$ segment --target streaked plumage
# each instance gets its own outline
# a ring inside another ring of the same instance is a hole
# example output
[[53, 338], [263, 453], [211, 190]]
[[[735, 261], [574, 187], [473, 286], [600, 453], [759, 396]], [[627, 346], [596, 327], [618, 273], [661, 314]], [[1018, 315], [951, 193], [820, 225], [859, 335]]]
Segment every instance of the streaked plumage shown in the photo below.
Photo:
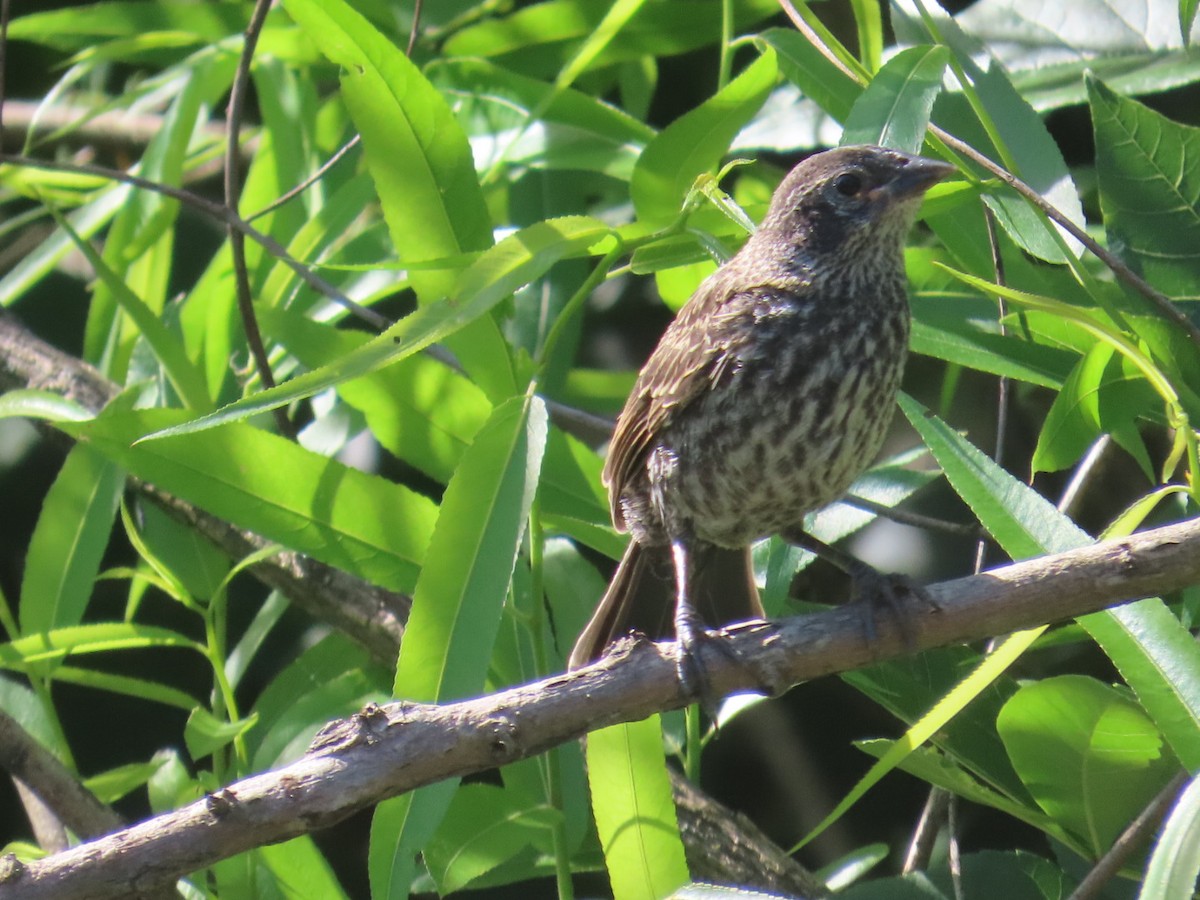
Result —
[[634, 538], [607, 592], [571, 656], [571, 668], [587, 663], [632, 625], [657, 636], [664, 633], [674, 595], [671, 544], [686, 552], [690, 597], [709, 625], [763, 616], [749, 567], [748, 545], [755, 539], [802, 526], [804, 514], [836, 499], [875, 458], [890, 421], [907, 351], [909, 320], [903, 264], [903, 243], [925, 190], [954, 170], [946, 164], [876, 147], [846, 147], [815, 155], [794, 168], [775, 191], [766, 219], [740, 252], [704, 282], [665, 333], [640, 374], [617, 423], [604, 471], [614, 524]]

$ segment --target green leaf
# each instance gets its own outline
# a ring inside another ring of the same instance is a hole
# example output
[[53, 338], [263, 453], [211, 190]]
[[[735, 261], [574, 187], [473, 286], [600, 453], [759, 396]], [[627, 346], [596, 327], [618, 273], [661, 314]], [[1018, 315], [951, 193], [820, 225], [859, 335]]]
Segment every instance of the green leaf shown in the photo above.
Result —
[[420, 308], [353, 352], [331, 364], [296, 377], [284, 383], [226, 405], [213, 413], [142, 436], [139, 440], [148, 441], [200, 432], [247, 418], [311, 396], [345, 381], [369, 374], [386, 365], [402, 360], [450, 334], [486, 310], [461, 307], [447, 301], [439, 301]]
[[[328, 58], [342, 67], [342, 96], [362, 137], [367, 167], [373, 177], [395, 247], [405, 260], [425, 261], [483, 249], [492, 244], [491, 223], [476, 176], [469, 143], [446, 102], [405, 54], [343, 0], [285, 0], [284, 7]], [[411, 282], [425, 303], [448, 296], [454, 275], [444, 272], [412, 272]]]
[[1008, 900], [1063, 900], [1077, 880], [1053, 862], [1024, 851], [1008, 852], [984, 851], [963, 855], [957, 882], [947, 866], [939, 866], [929, 874], [934, 882], [945, 891], [948, 898], [956, 896], [954, 885], [958, 883], [964, 897], [1002, 897]]
[[[288, 238], [287, 251], [294, 259], [313, 260], [320, 259], [343, 243], [348, 235], [356, 232], [355, 223], [375, 198], [373, 183], [367, 173], [360, 173], [339, 186], [306, 219]], [[294, 310], [308, 310], [314, 290], [301, 282], [296, 272], [284, 265], [278, 264], [271, 267], [256, 298], [260, 309], [275, 308], [285, 305]], [[292, 296], [295, 291], [300, 299]]]
[[[483, 171], [495, 164], [502, 154], [509, 167], [535, 166], [553, 169], [597, 171], [627, 181], [644, 146], [656, 134], [649, 126], [596, 98], [575, 89], [556, 89], [549, 83], [519, 75], [482, 59], [457, 59], [435, 60], [425, 71], [431, 82], [455, 98], [457, 115], [471, 134]], [[536, 110], [541, 110], [538, 129], [525, 129], [516, 140], [507, 141], [507, 128], [521, 128]]]
[[[1039, 116], [1013, 86], [1004, 69], [993, 61], [985, 71], [960, 55], [959, 60], [971, 77], [974, 87], [1013, 163], [1018, 176], [1080, 227], [1086, 226], [1077, 190], [1061, 151]], [[1024, 199], [1006, 188], [984, 196], [1003, 230], [1023, 249], [1039, 258], [1054, 262], [1064, 262], [1066, 257], [1046, 222]], [[994, 160], [1001, 160], [1005, 157], [996, 147], [962, 94], [942, 92], [935, 105], [933, 120]]]
[[[445, 492], [437, 524], [413, 597], [413, 608], [402, 642], [394, 688], [395, 696], [427, 702], [442, 702], [475, 694], [482, 689], [521, 540], [540, 471], [547, 427], [544, 406], [537, 397], [516, 397], [497, 407], [467, 450]], [[412, 880], [414, 854], [427, 842], [442, 819], [454, 795], [459, 779], [452, 779], [381, 804], [373, 821], [369, 865], [374, 896], [403, 896]]]
[[1074, 464], [1102, 432], [1112, 434], [1120, 444], [1135, 453], [1149, 482], [1155, 481], [1152, 465], [1138, 434], [1135, 419], [1157, 405], [1157, 395], [1137, 373], [1126, 372], [1111, 346], [1098, 342], [1079, 362], [1055, 398], [1039, 436], [1031, 465], [1032, 472], [1057, 471]]
[[203, 653], [203, 648], [195, 642], [176, 632], [166, 628], [130, 623], [106, 623], [93, 625], [78, 625], [55, 629], [49, 632], [25, 637], [0, 646], [0, 666], [22, 671], [31, 665], [47, 661], [57, 661], [73, 654], [87, 654], [130, 649], [177, 647], [191, 648]]
[[[461, 374], [428, 357], [415, 354], [396, 364], [336, 387], [348, 404], [363, 413], [375, 438], [394, 455], [443, 483], [449, 480], [462, 455], [493, 409], [484, 393]], [[549, 432], [543, 481], [543, 512], [552, 516], [574, 518], [590, 524], [607, 522], [607, 501], [599, 484], [600, 460], [594, 451], [554, 427]], [[262, 310], [261, 317], [265, 330], [308, 366], [318, 366], [354, 351], [369, 338], [357, 332], [334, 330], [285, 309]], [[590, 544], [595, 542], [572, 526], [566, 532]]]
[[497, 407], [462, 459], [443, 497], [441, 509], [413, 597], [413, 608], [402, 645], [395, 683], [396, 696], [423, 701], [443, 701], [471, 695], [482, 687], [492, 643], [541, 466], [546, 437], [545, 409], [538, 398], [518, 397]]
[[198, 761], [230, 743], [239, 736], [248, 732], [257, 723], [257, 717], [252, 715], [237, 721], [231, 722], [218, 719], [207, 708], [196, 706], [187, 720], [184, 731], [185, 744], [193, 761]]
[[[181, 202], [154, 191], [136, 190], [114, 218], [106, 237], [102, 256], [113, 277], [105, 277], [103, 270], [89, 307], [84, 342], [84, 357], [95, 362], [108, 376], [121, 383], [129, 378], [133, 351], [139, 335], [155, 341], [152, 345], [184, 400], [199, 410], [212, 407], [202, 382], [185, 370], [181, 351], [166, 356], [165, 342], [146, 332], [146, 314], [130, 322], [119, 314], [132, 296], [140, 299], [145, 311], [156, 318], [164, 309], [175, 253], [175, 227]], [[188, 146], [206, 107], [227, 91], [238, 65], [232, 53], [202, 53], [179, 73], [179, 82], [162, 123], [143, 152], [135, 172], [143, 178], [175, 186], [181, 185]], [[112, 285], [121, 285], [123, 297], [113, 296]]]
[[204, 376], [188, 359], [178, 338], [169, 333], [156, 314], [141, 298], [136, 295], [90, 244], [76, 233], [65, 218], [55, 214], [59, 227], [67, 233], [95, 270], [117, 304], [135, 324], [141, 337], [149, 344], [167, 377], [185, 405], [194, 410], [203, 412], [211, 409], [213, 404], [208, 395]]
[[1200, 825], [1200, 779], [1193, 778], [1176, 801], [1162, 829], [1148, 866], [1138, 900], [1170, 900], [1194, 895], [1200, 867], [1200, 842], [1196, 838]]
[[88, 778], [84, 782], [84, 786], [94, 794], [102, 803], [112, 804], [146, 784], [164, 765], [164, 760], [157, 759], [144, 763], [133, 763], [117, 767]]
[[839, 122], [844, 122], [864, 89], [856, 80], [846, 74], [806, 38], [795, 30], [775, 28], [764, 31], [759, 38], [777, 52], [780, 72], [807, 97], [817, 103], [820, 108]]
[[35, 13], [15, 19], [9, 26], [9, 39], [37, 41], [62, 50], [70, 50], [89, 46], [100, 39], [127, 36], [159, 31], [182, 32], [206, 41], [214, 41], [245, 30], [250, 15], [244, 4], [235, 0], [215, 0], [200, 6], [181, 0], [166, 0], [166, 2], [109, 2], [63, 10]]
[[950, 484], [1009, 555], [1015, 559], [1031, 558], [1050, 552], [1060, 552], [1091, 543], [1091, 538], [1067, 520], [1046, 500], [1003, 470], [943, 422], [907, 395], [901, 395], [899, 401], [901, 409], [941, 466]]
[[252, 708], [260, 724], [247, 735], [246, 743], [253, 771], [263, 771], [297, 760], [308, 748], [318, 730], [331, 720], [348, 716], [360, 710], [369, 702], [382, 702], [386, 699], [389, 674], [371, 661], [365, 649], [337, 632], [331, 632], [290, 662], [263, 690]]
[[125, 475], [121, 467], [86, 445], [76, 445], [71, 451], [45, 499], [26, 557], [21, 589], [19, 615], [22, 630], [27, 636], [79, 623], [91, 597], [93, 585], [109, 540], [116, 511], [125, 482]]
[[248, 426], [233, 424], [195, 434], [133, 444], [141, 435], [161, 430], [181, 419], [178, 410], [143, 410], [106, 413], [88, 425], [70, 426], [71, 433], [139, 477], [226, 520], [372, 582], [398, 591], [411, 590], [437, 513], [433, 502], [409, 489], [317, 455], [279, 437]]
[[1176, 299], [1200, 299], [1200, 209], [1196, 201], [1200, 194], [1200, 129], [1175, 123], [1143, 105], [1117, 95], [1093, 77], [1087, 81], [1096, 143], [1096, 166], [1108, 240], [1132, 268], [1165, 293]]
[[[1112, 660], [1180, 759], [1190, 766], [1200, 765], [1200, 651], [1187, 630], [1159, 599], [1147, 599], [1079, 619]], [[1011, 557], [1018, 559], [1085, 546], [1091, 539], [1028, 486], [1016, 480], [912, 399], [902, 394], [899, 405], [945, 471], [949, 482]]]
[[630, 185], [631, 196], [639, 218], [655, 220], [670, 220], [679, 214], [684, 201], [697, 177], [716, 169], [728, 151], [729, 144], [762, 105], [778, 77], [775, 54], [769, 51], [764, 53], [719, 92], [666, 127], [647, 146], [635, 167]]
[[1190, 633], [1171, 610], [1159, 600], [1152, 599], [1116, 607], [1112, 610], [1083, 617], [1078, 620], [1114, 663], [1123, 678], [1134, 689], [1141, 704], [1167, 740], [1178, 759], [1191, 771], [1200, 765], [1200, 651]]
[[884, 33], [880, 5], [871, 0], [851, 0], [857, 30], [859, 49], [859, 59], [865, 69], [874, 72], [879, 68], [883, 50]]
[[93, 417], [93, 413], [72, 400], [52, 391], [18, 389], [0, 395], [0, 418], [25, 418], [55, 423], [60, 422], [80, 422], [89, 420]]
[[612, 233], [612, 229], [599, 220], [585, 216], [566, 216], [546, 220], [519, 230], [482, 254], [456, 281], [452, 295], [463, 305], [480, 305], [489, 309], [501, 300], [545, 274], [557, 261], [566, 258], [582, 256]]
[[[452, 35], [443, 50], [448, 57], [483, 57], [496, 60], [507, 69], [548, 76], [558, 73], [599, 25], [610, 6], [585, 0], [551, 0], [523, 7], [506, 16], [486, 18]], [[670, 0], [645, 4], [639, 12], [592, 63], [592, 69], [651, 56], [672, 56], [713, 43], [720, 30], [723, 0]], [[747, 29], [755, 23], [779, 11], [771, 0], [734, 0], [733, 7], [735, 29]]]
[[348, 896], [340, 884], [333, 870], [310, 836], [304, 835], [289, 841], [259, 847], [255, 852], [274, 879], [279, 895], [292, 900], [341, 900]]
[[994, 302], [977, 297], [955, 296], [950, 297], [928, 296], [919, 293], [910, 299], [913, 315], [913, 327], [910, 345], [913, 352], [978, 370], [1058, 390], [1075, 362], [1075, 354], [1027, 341], [1013, 334], [1002, 335]]
[[53, 671], [53, 677], [56, 682], [73, 684], [115, 694], [121, 694], [189, 711], [197, 706], [196, 697], [165, 684], [134, 677], [113, 674], [90, 668], [85, 669], [60, 664]]
[[658, 715], [642, 721], [612, 726], [590, 733], [586, 746], [587, 768], [596, 823], [615, 900], [666, 896], [689, 880], [662, 744], [662, 731]]
[[1020, 90], [1042, 110], [1066, 103], [1076, 104], [1086, 100], [1082, 76], [1089, 67], [1106, 80], [1112, 77], [1127, 79], [1121, 88], [1135, 94], [1156, 93], [1195, 79], [1186, 75], [1189, 61], [1194, 72], [1196, 57], [1188, 52], [1192, 27], [1179, 28], [1187, 6], [1195, 7], [1193, 0], [1151, 0], [1137, 7], [1122, 0], [1077, 0], [1063, 16], [1061, 10], [1035, 0], [981, 0], [955, 17], [955, 23], [987, 45], [1013, 75]]
[[[60, 229], [42, 240], [37, 247], [18, 261], [0, 280], [0, 307], [11, 306], [23, 297], [77, 247], [73, 240]], [[106, 226], [109, 222], [129, 201], [132, 189], [125, 185], [114, 185], [97, 198], [66, 217], [79, 235], [88, 239]], [[0, 169], [2, 183], [9, 183], [18, 171], [10, 167]]]
[[423, 851], [423, 858], [441, 896], [464, 888], [514, 857], [532, 843], [548, 837], [548, 824], [558, 812], [545, 805], [529, 807], [510, 792], [489, 784], [470, 784], [460, 788], [434, 837]]
[[949, 50], [943, 46], [918, 46], [905, 49], [893, 57], [883, 66], [862, 95], [857, 99], [846, 120], [840, 143], [844, 146], [855, 144], [875, 144], [917, 154], [923, 146], [933, 104], [943, 85], [943, 74], [950, 57]]
[[[923, 653], [918, 657], [898, 659], [845, 674], [843, 680], [872, 699], [907, 725], [915, 724], [979, 666], [982, 656], [971, 649], [951, 647]], [[985, 690], [935, 734], [933, 742], [941, 752], [989, 786], [989, 791], [1000, 791], [1010, 805], [1030, 802], [994, 730], [995, 715], [1018, 687], [1013, 679], [1006, 675], [993, 679]]]
[[10, 678], [0, 676], [0, 708], [9, 716], [18, 722], [22, 729], [51, 752], [61, 761], [69, 758], [69, 751], [59, 723], [38, 695], [29, 687]]
[[140, 508], [141, 526], [139, 530], [141, 540], [147, 551], [147, 559], [153, 559], [171, 573], [172, 578], [182, 586], [190, 597], [207, 601], [223, 586], [223, 581], [230, 570], [230, 560], [212, 543], [195, 529], [183, 524], [152, 503], [145, 503]]
[[[336, 390], [348, 405], [362, 413], [373, 435], [386, 450], [438, 481], [448, 481], [461, 456], [493, 409], [485, 394], [463, 375], [424, 354], [415, 354], [388, 366], [336, 385]], [[263, 309], [259, 315], [263, 330], [310, 369], [334, 366], [366, 344], [371, 337], [362, 332], [333, 328], [286, 308]]]
[[1041, 808], [1080, 838], [1091, 852], [1099, 856], [1174, 775], [1179, 766], [1152, 722], [1125, 694], [1085, 676], [1058, 676], [1023, 686], [1004, 706], [996, 723], [1017, 771]]
[[[1013, 799], [1007, 790], [1003, 792], [982, 782], [949, 753], [930, 747], [917, 747], [899, 762], [897, 768], [933, 786], [938, 787], [982, 806], [991, 807], [1043, 831], [1066, 843], [1070, 844], [1070, 836], [1060, 828], [1056, 822], [1035, 806], [1012, 770], [1009, 775], [1020, 788], [1020, 801]], [[883, 759], [896, 742], [888, 739], [872, 739], [854, 742], [855, 747], [875, 758]], [[983, 727], [991, 741], [1004, 753], [1003, 744], [995, 733], [993, 714]], [[1006, 764], [1011, 771], [1011, 764], [1006, 760]]]
[[839, 894], [839, 899], [850, 900], [949, 900], [953, 896], [943, 893], [930, 883], [924, 873], [916, 872], [904, 876], [871, 880], [850, 887]]
[[1179, 24], [1180, 34], [1185, 45], [1190, 44], [1190, 34], [1195, 20], [1198, 7], [1200, 7], [1198, 0], [1178, 0], [1179, 20]]

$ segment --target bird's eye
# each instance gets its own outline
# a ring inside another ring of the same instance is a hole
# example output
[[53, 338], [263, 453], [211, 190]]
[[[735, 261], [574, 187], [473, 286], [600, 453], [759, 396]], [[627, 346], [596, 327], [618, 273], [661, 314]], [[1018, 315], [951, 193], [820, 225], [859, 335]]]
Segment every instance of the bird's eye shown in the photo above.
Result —
[[862, 188], [862, 180], [858, 175], [851, 173], [843, 173], [834, 180], [833, 185], [838, 192], [844, 196], [849, 197], [855, 196]]

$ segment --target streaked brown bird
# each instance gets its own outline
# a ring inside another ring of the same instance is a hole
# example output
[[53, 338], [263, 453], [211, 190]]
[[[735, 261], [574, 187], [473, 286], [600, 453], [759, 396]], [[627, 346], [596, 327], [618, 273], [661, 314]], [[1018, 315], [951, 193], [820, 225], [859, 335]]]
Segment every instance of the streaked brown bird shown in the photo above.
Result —
[[[633, 536], [611, 583], [568, 660], [573, 670], [599, 657], [610, 642], [635, 628], [657, 638], [666, 635], [672, 622], [679, 645], [679, 671], [686, 690], [695, 690], [701, 671], [694, 650], [708, 628], [763, 616], [750, 562], [750, 542], [774, 534], [818, 552], [832, 550], [803, 532], [803, 515], [836, 500], [877, 455], [891, 419], [907, 352], [910, 323], [902, 249], [925, 190], [955, 171], [949, 164], [875, 146], [848, 146], [813, 155], [793, 168], [775, 191], [765, 220], [740, 251], [703, 283], [664, 334], [642, 370], [618, 420], [603, 473], [615, 526]], [[890, 591], [895, 582], [837, 550], [831, 558], [855, 579], [854, 596]]]

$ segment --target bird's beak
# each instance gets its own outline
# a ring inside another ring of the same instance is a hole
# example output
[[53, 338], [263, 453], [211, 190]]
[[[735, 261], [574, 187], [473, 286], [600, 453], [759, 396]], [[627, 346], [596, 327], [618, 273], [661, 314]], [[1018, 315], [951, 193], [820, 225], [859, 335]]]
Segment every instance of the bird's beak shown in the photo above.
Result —
[[920, 195], [938, 182], [957, 172], [956, 167], [948, 163], [923, 157], [909, 157], [909, 162], [903, 167], [892, 181], [886, 186], [886, 190], [898, 201]]

